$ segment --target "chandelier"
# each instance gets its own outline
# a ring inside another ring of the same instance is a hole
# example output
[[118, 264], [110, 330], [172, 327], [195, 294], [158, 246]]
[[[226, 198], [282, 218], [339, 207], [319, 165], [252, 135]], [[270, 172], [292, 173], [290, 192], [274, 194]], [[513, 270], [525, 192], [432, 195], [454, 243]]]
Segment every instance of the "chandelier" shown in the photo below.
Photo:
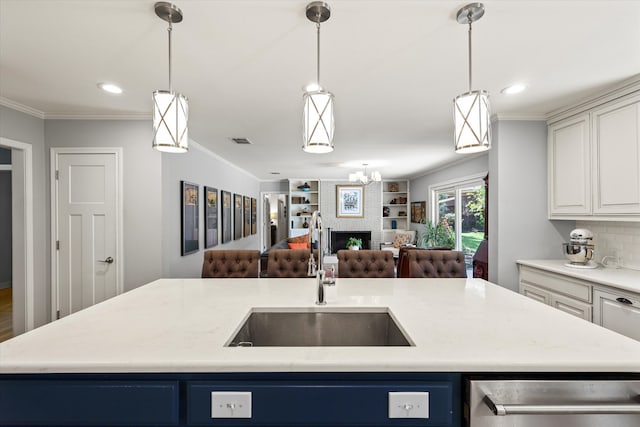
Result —
[[382, 179], [380, 172], [376, 171], [371, 171], [370, 175], [367, 175], [367, 168], [368, 164], [363, 164], [364, 168], [364, 171], [358, 171], [354, 173], [349, 173], [349, 182], [358, 182], [359, 184], [366, 185], [370, 184], [374, 182], [380, 182]]

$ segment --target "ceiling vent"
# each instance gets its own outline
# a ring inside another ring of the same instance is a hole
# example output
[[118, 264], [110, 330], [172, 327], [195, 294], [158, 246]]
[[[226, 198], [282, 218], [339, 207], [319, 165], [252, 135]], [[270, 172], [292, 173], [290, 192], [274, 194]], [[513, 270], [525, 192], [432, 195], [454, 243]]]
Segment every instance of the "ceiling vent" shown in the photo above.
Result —
[[237, 144], [253, 144], [246, 138], [231, 138], [231, 140], [235, 142]]

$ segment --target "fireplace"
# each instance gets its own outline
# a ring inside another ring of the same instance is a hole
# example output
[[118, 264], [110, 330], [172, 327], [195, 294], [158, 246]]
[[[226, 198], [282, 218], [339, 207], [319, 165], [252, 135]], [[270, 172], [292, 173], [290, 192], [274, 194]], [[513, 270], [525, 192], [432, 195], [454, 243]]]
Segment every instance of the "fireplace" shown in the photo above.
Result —
[[337, 253], [338, 250], [342, 249], [346, 249], [346, 243], [349, 238], [353, 237], [362, 239], [362, 249], [371, 249], [371, 231], [337, 231], [331, 230], [330, 239], [330, 245], [329, 247], [330, 253]]

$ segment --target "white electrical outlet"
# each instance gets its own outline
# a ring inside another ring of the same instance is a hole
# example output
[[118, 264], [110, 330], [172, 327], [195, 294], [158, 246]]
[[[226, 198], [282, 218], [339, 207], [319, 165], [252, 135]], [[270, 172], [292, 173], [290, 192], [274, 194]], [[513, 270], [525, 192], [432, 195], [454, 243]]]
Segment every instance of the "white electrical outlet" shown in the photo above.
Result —
[[388, 418], [400, 418], [429, 419], [429, 392], [389, 392], [388, 395], [389, 409]]
[[252, 400], [252, 396], [251, 392], [211, 392], [211, 418], [252, 418], [252, 408], [251, 404]]

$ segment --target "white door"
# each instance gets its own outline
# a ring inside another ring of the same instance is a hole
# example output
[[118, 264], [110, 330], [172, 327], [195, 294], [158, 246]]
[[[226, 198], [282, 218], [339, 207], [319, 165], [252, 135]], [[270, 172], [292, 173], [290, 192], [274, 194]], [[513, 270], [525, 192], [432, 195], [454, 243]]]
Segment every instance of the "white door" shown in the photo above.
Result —
[[117, 295], [121, 292], [119, 268], [121, 263], [118, 240], [119, 230], [118, 224], [119, 198], [119, 153], [89, 152], [55, 152], [55, 165], [56, 245], [55, 281], [57, 308], [57, 317], [62, 317]]

